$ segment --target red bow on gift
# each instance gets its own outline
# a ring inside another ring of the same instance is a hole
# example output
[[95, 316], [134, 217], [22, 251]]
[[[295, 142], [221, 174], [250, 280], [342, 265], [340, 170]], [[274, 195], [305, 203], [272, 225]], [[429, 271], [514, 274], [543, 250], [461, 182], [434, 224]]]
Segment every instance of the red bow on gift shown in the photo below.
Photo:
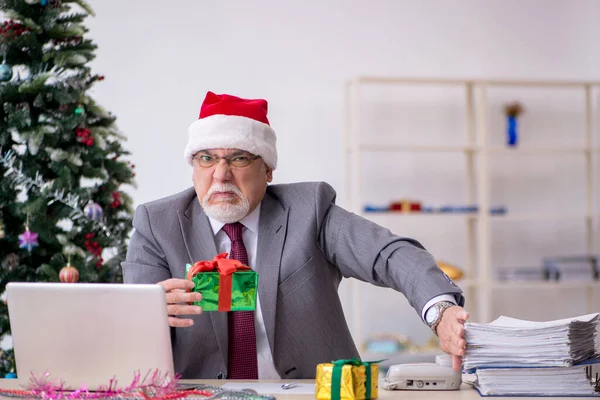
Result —
[[234, 259], [227, 259], [228, 253], [222, 253], [215, 256], [213, 260], [209, 261], [198, 261], [188, 271], [187, 279], [190, 280], [197, 274], [201, 272], [211, 272], [217, 270], [220, 276], [219, 288], [218, 311], [228, 311], [231, 309], [232, 285], [232, 274], [238, 271], [250, 270], [250, 268], [239, 261]]

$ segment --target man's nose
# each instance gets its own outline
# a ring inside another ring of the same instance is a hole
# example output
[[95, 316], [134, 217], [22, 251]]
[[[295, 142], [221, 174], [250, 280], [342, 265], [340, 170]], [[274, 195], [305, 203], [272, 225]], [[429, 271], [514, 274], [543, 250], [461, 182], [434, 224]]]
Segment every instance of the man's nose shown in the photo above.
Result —
[[218, 181], [221, 182], [225, 182], [230, 180], [231, 178], [231, 172], [230, 168], [225, 159], [220, 159], [216, 165], [214, 171], [213, 175], [213, 179]]

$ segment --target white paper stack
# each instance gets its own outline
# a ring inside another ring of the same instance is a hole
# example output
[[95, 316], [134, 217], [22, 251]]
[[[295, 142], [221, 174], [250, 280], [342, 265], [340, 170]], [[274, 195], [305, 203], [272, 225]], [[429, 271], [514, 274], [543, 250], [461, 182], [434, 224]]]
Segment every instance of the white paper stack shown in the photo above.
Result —
[[586, 370], [586, 366], [565, 367], [505, 368], [477, 369], [477, 380], [475, 385], [482, 395], [561, 396], [598, 396]]
[[596, 313], [566, 319], [543, 322], [526, 321], [507, 317], [501, 317], [489, 324], [465, 323], [465, 338], [467, 342], [467, 350], [463, 360], [464, 371], [475, 374], [475, 385], [483, 395], [523, 395], [538, 396], [567, 395], [598, 396], [590, 379], [591, 366], [575, 365], [584, 362], [589, 363], [597, 355], [595, 341], [600, 314]]
[[596, 331], [599, 320], [600, 314], [596, 313], [572, 318], [543, 322], [526, 321], [503, 316], [488, 324], [465, 322], [465, 338], [467, 342], [467, 350], [463, 362], [465, 370], [481, 367], [554, 366], [569, 366], [592, 357], [596, 354], [595, 341]]

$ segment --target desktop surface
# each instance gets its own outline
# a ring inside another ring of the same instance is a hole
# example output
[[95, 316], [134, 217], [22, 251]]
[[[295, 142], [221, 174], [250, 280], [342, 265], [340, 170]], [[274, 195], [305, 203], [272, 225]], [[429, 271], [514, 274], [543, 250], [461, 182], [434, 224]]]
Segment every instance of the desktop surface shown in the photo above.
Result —
[[[389, 400], [396, 399], [429, 399], [466, 400], [485, 399], [488, 397], [481, 397], [476, 390], [463, 383], [461, 390], [447, 391], [404, 391], [400, 390], [390, 391], [379, 389], [379, 399], [385, 399]], [[231, 380], [180, 380], [181, 383], [200, 383], [209, 385], [222, 386], [229, 382], [247, 382], [250, 388], [254, 385], [261, 383], [279, 383], [296, 382], [308, 384], [314, 384], [315, 380], [257, 380], [253, 381]], [[290, 393], [288, 394], [273, 394], [277, 399], [286, 400], [302, 400], [315, 399], [315, 395]], [[0, 389], [5, 389], [22, 390], [16, 379], [0, 379]], [[572, 399], [572, 397], [552, 397], [551, 400]], [[539, 400], [539, 397], [519, 397], [521, 400], [532, 399]], [[10, 398], [8, 397], [0, 396], [0, 398]], [[269, 393], [259, 393], [262, 394], [271, 394]]]

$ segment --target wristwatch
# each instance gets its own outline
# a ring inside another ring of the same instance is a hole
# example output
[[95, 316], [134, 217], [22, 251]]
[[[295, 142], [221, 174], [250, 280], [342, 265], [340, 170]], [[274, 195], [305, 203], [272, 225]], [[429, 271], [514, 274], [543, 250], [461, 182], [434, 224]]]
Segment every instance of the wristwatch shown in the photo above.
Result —
[[457, 305], [449, 301], [440, 301], [430, 306], [425, 315], [425, 321], [429, 327], [430, 327], [433, 331], [437, 336], [437, 328], [442, 318], [444, 312], [447, 308]]

